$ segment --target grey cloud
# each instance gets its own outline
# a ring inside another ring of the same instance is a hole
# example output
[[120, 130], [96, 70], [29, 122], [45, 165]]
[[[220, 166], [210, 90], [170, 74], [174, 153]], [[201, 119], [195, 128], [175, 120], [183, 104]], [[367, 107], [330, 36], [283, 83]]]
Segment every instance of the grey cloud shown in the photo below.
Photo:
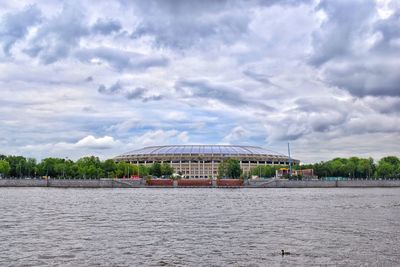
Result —
[[256, 105], [261, 108], [270, 111], [275, 109], [265, 104], [264, 103], [248, 99], [241, 94], [240, 89], [234, 87], [230, 87], [223, 85], [217, 84], [213, 84], [206, 80], [191, 80], [183, 79], [177, 81], [175, 85], [176, 91], [181, 94], [182, 97], [187, 98], [195, 98], [214, 99], [226, 104], [233, 106], [247, 106]]
[[[400, 10], [397, 10], [395, 13], [386, 19], [377, 22], [374, 28], [375, 32], [380, 33], [381, 37], [375, 45], [374, 49], [380, 52], [385, 54], [389, 52], [394, 52], [399, 54], [400, 45], [399, 41], [400, 35]], [[397, 47], [395, 44], [397, 41]]]
[[366, 97], [363, 99], [368, 106], [372, 109], [380, 113], [385, 114], [399, 114], [400, 112], [400, 97]]
[[353, 112], [354, 104], [352, 101], [345, 101], [329, 97], [303, 97], [298, 99], [294, 103], [293, 108], [281, 112], [278, 120], [266, 117], [264, 125], [267, 131], [268, 141], [292, 141], [300, 139], [309, 138], [318, 134], [329, 134], [337, 132], [347, 127]]
[[[345, 136], [362, 135], [380, 133], [395, 133], [399, 131], [399, 120], [395, 117], [376, 113], [374, 110], [368, 107], [374, 102], [375, 109], [379, 109], [383, 107], [382, 99], [376, 97], [372, 98], [362, 99], [342, 100], [329, 97], [323, 98], [309, 97], [296, 100], [294, 109], [283, 112], [280, 121], [267, 119], [265, 125], [270, 141], [276, 140], [280, 141], [302, 139], [315, 137], [324, 134], [324, 138], [328, 140]], [[393, 108], [398, 104], [394, 98], [384, 98], [385, 102], [391, 104]]]
[[131, 100], [140, 100], [143, 102], [158, 101], [163, 99], [163, 96], [159, 95], [151, 95], [151, 91], [143, 87], [138, 87], [134, 89], [128, 90], [130, 89], [125, 89], [122, 85], [120, 81], [117, 81], [117, 82], [110, 86], [111, 87], [106, 87], [105, 85], [101, 84], [98, 88], [98, 92], [102, 94], [109, 95], [123, 95], [126, 99]]
[[[132, 38], [138, 38], [142, 36], [153, 36], [157, 46], [166, 46], [175, 49], [180, 49], [189, 47], [195, 45], [203, 47], [208, 44], [202, 42], [209, 38], [216, 38], [228, 43], [236, 41], [239, 37], [247, 32], [250, 19], [242, 10], [226, 1], [139, 1], [135, 3], [139, 11], [145, 13], [138, 26], [132, 34]], [[225, 12], [228, 7], [230, 12]]]
[[5, 54], [10, 55], [10, 50], [15, 43], [20, 39], [26, 36], [28, 32], [28, 28], [37, 24], [41, 19], [41, 12], [37, 6], [33, 5], [28, 7], [21, 11], [16, 13], [7, 13], [2, 19], [0, 25], [0, 41], [3, 46], [3, 50]]
[[132, 34], [132, 38], [138, 38], [142, 36], [153, 36], [157, 46], [165, 46], [174, 49], [185, 49], [194, 46], [200, 48], [204, 48], [208, 47], [210, 42], [234, 43], [239, 40], [248, 33], [250, 23], [255, 9], [266, 8], [273, 5], [296, 5], [304, 3], [311, 2], [311, 0], [285, 0], [281, 1], [277, 0], [234, 0], [230, 1], [224, 0], [190, 1], [180, 0], [170, 0], [162, 1], [150, 0], [148, 1], [121, 1], [122, 5], [129, 6], [133, 5], [137, 13], [141, 15], [141, 20], [139, 24]]
[[127, 99], [139, 99], [143, 98], [143, 95], [148, 91], [144, 88], [138, 87], [133, 90], [129, 91], [126, 95]]
[[330, 83], [339, 87], [347, 90], [352, 94], [356, 96], [361, 97], [368, 95], [379, 96], [400, 96], [400, 62], [394, 62], [390, 59], [386, 60], [383, 58], [377, 62], [372, 61], [368, 63], [363, 60], [358, 62], [355, 59], [353, 62], [349, 61], [337, 63], [333, 62], [324, 68], [324, 78]]
[[321, 10], [325, 12], [327, 16], [327, 20], [322, 24], [320, 29], [313, 34], [313, 48], [314, 50], [310, 62], [315, 65], [319, 66], [334, 58], [347, 56], [352, 53], [353, 43], [363, 33], [368, 31], [366, 23], [370, 20], [372, 16], [376, 15], [375, 4], [374, 0], [362, 0], [348, 1], [344, 0], [332, 1], [322, 0], [316, 10]]
[[[230, 88], [225, 86], [212, 84], [205, 80], [183, 80], [178, 81], [175, 86], [176, 90], [180, 92], [186, 97], [198, 97], [211, 99], [215, 99], [224, 103], [231, 105], [242, 105], [246, 104], [241, 95], [236, 92], [234, 92], [234, 88]], [[184, 94], [187, 92], [189, 94]]]
[[94, 108], [90, 106], [85, 106], [87, 107], [83, 107], [82, 110], [84, 112], [90, 113], [94, 113], [97, 112]]
[[307, 123], [312, 131], [319, 132], [326, 132], [338, 127], [344, 124], [348, 121], [350, 112], [349, 107], [350, 102], [346, 101], [342, 101], [332, 98], [325, 98], [320, 97], [316, 98], [303, 98], [297, 99], [295, 103], [296, 107], [294, 110], [296, 114], [302, 113], [307, 114], [306, 119]]
[[243, 74], [252, 79], [259, 82], [264, 84], [267, 85], [278, 87], [281, 87], [271, 82], [269, 78], [270, 78], [270, 76], [263, 74], [254, 72], [250, 70], [247, 70], [243, 71]]
[[101, 59], [107, 62], [114, 68], [120, 71], [127, 69], [132, 70], [144, 70], [153, 67], [164, 67], [168, 65], [169, 61], [166, 57], [162, 56], [152, 55], [145, 55], [133, 52], [120, 50], [118, 49], [103, 47], [91, 49], [81, 49], [75, 54], [78, 59], [85, 62], [89, 62], [93, 59]]
[[159, 95], [155, 95], [153, 96], [145, 97], [143, 98], [143, 102], [155, 101], [159, 101], [165, 98], [163, 97], [165, 96]]
[[52, 63], [60, 59], [68, 57], [71, 49], [79, 45], [80, 38], [89, 34], [87, 27], [83, 21], [85, 17], [83, 12], [78, 6], [66, 3], [63, 8], [60, 14], [43, 24], [41, 26], [32, 42], [31, 46], [26, 49], [25, 52], [32, 57], [39, 57], [43, 63], [48, 64]]
[[255, 0], [254, 2], [264, 6], [279, 5], [295, 5], [311, 3], [314, 1], [310, 0]]
[[120, 81], [117, 81], [116, 83], [107, 88], [105, 85], [101, 84], [98, 89], [98, 92], [102, 94], [116, 94], [122, 91], [123, 88], [122, 87]]
[[148, 89], [141, 87], [137, 87], [136, 89], [130, 90], [126, 93], [125, 92], [125, 97], [130, 100], [140, 100], [145, 103], [145, 102], [158, 101], [162, 100], [164, 97], [161, 95], [149, 95], [149, 93], [150, 93]]
[[120, 31], [122, 28], [121, 24], [119, 21], [115, 20], [110, 20], [98, 19], [94, 25], [92, 27], [92, 31], [96, 33], [99, 33], [105, 35], [111, 34], [111, 33]]
[[[400, 96], [400, 61], [394, 59], [400, 57], [400, 45], [393, 45], [394, 40], [398, 40], [400, 35], [400, 28], [399, 9], [387, 19], [379, 19], [374, 1], [359, 1], [322, 1], [317, 8], [327, 13], [327, 20], [321, 25], [321, 29], [314, 33], [313, 40], [313, 52], [310, 59], [310, 63], [319, 68], [323, 79], [329, 84], [348, 91], [352, 95], [362, 97], [370, 95], [377, 96]], [[372, 45], [367, 43], [375, 41]]]

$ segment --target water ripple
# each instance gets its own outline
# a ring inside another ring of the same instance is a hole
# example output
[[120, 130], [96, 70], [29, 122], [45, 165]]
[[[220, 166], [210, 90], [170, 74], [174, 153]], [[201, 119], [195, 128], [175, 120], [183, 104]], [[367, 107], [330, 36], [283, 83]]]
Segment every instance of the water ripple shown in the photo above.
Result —
[[[206, 189], [68, 189], [46, 188], [0, 188], [0, 266], [218, 266], [243, 266], [332, 265], [358, 266], [363, 265], [400, 266], [400, 189], [393, 188], [343, 189]], [[282, 257], [281, 248], [292, 253]]]

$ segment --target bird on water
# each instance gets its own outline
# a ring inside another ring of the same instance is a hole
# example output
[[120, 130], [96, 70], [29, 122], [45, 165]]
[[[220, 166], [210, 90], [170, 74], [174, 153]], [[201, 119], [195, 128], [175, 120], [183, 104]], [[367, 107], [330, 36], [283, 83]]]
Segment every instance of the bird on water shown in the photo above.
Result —
[[290, 252], [285, 252], [282, 248], [281, 252], [282, 256], [286, 255], [290, 255]]

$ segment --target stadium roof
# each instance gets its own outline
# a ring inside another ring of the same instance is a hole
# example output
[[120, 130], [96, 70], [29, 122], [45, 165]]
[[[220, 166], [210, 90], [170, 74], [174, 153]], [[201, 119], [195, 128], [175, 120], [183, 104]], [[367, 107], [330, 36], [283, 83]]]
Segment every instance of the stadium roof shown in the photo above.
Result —
[[194, 154], [198, 154], [202, 155], [207, 154], [239, 155], [265, 155], [284, 156], [283, 154], [279, 153], [259, 147], [253, 146], [224, 145], [170, 145], [168, 146], [157, 146], [145, 147], [141, 149], [135, 150], [125, 153], [121, 156], [151, 155], [175, 155], [186, 154], [190, 155]]

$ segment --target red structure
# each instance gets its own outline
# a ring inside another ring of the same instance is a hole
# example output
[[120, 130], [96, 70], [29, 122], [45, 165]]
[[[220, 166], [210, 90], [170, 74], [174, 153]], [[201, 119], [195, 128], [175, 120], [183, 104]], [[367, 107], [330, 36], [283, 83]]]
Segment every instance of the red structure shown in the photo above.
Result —
[[169, 179], [152, 179], [147, 182], [147, 185], [152, 186], [173, 186], [173, 180]]
[[183, 186], [181, 187], [190, 186], [212, 186], [212, 181], [209, 179], [182, 179], [177, 181], [178, 182], [178, 186]]
[[243, 186], [243, 180], [239, 179], [218, 179], [217, 182], [217, 186], [236, 187]]

